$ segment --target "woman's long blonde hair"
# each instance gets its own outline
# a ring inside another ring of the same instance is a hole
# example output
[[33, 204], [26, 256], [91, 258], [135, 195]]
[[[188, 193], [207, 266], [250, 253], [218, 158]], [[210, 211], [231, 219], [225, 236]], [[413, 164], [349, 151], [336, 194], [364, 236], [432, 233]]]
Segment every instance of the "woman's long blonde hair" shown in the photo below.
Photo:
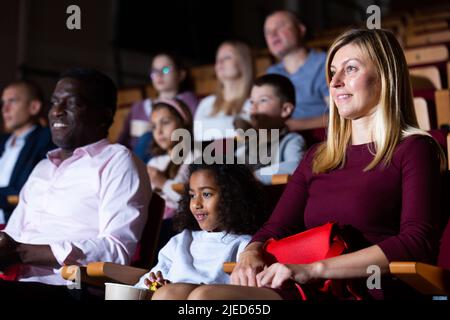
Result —
[[245, 43], [238, 41], [225, 41], [220, 45], [219, 49], [225, 45], [229, 45], [235, 49], [238, 67], [241, 73], [240, 78], [236, 80], [239, 84], [239, 92], [236, 93], [236, 98], [230, 101], [225, 101], [223, 94], [223, 84], [219, 81], [215, 92], [216, 98], [211, 114], [214, 115], [222, 111], [227, 115], [234, 115], [240, 112], [246, 100], [248, 99], [250, 92], [254, 75], [254, 68], [250, 48]]
[[[372, 133], [375, 150], [371, 150], [375, 157], [363, 171], [371, 170], [381, 162], [385, 165], [389, 164], [398, 143], [404, 138], [415, 134], [430, 135], [419, 128], [414, 110], [412, 91], [407, 64], [402, 48], [393, 34], [386, 30], [375, 30], [358, 29], [345, 32], [339, 36], [330, 47], [326, 63], [326, 72], [327, 82], [330, 83], [331, 79], [330, 65], [337, 51], [344, 46], [350, 44], [358, 46], [369, 58], [373, 62], [378, 73], [381, 85], [380, 96], [378, 106], [375, 112], [375, 119]], [[351, 121], [340, 116], [333, 100], [330, 95], [329, 108], [330, 112], [327, 141], [321, 144], [316, 151], [313, 161], [313, 173], [323, 173], [344, 166], [347, 147], [350, 143], [352, 126]], [[442, 162], [445, 167], [445, 160], [441, 157]]]

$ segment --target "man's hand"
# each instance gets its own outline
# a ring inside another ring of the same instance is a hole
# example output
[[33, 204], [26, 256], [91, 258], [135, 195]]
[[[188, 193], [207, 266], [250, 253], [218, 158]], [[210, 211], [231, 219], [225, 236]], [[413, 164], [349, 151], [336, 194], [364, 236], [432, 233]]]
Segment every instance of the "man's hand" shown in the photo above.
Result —
[[19, 244], [7, 234], [4, 232], [0, 232], [0, 270], [4, 270], [7, 267], [11, 265], [19, 262], [20, 260], [19, 256], [17, 252], [17, 248]]
[[49, 245], [37, 245], [21, 243], [14, 240], [7, 234], [3, 232], [0, 232], [0, 271], [11, 265], [19, 263], [44, 266], [56, 268], [60, 266], [55, 257]]

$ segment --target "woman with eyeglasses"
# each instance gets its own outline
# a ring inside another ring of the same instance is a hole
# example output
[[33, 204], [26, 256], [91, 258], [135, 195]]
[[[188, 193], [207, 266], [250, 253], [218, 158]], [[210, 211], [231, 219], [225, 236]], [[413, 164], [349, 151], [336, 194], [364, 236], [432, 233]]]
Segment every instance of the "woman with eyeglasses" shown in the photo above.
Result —
[[[195, 113], [199, 101], [194, 92], [194, 86], [188, 70], [176, 55], [169, 53], [159, 53], [153, 57], [150, 64], [149, 75], [153, 85], [158, 94], [157, 99], [171, 99], [175, 98], [179, 99], [187, 105], [192, 113]], [[129, 114], [126, 119], [120, 136], [118, 142], [132, 149], [140, 157], [147, 163], [151, 155], [147, 151], [149, 145], [152, 139], [149, 130], [149, 124], [152, 107], [152, 100], [149, 98], [138, 102], [133, 105]]]
[[239, 118], [249, 118], [249, 110], [251, 106], [248, 100], [253, 79], [253, 64], [249, 47], [244, 43], [237, 41], [226, 41], [221, 44], [218, 49], [216, 55], [215, 70], [218, 83], [216, 91], [213, 95], [205, 97], [200, 103], [194, 119], [194, 138], [198, 141], [207, 141], [219, 139], [230, 138], [233, 134], [235, 127], [236, 120]]

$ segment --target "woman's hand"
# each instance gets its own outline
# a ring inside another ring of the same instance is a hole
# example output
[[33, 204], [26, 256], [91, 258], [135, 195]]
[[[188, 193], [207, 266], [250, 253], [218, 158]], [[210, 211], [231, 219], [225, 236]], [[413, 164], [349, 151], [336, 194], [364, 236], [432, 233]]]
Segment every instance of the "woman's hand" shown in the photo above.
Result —
[[257, 285], [256, 276], [266, 265], [264, 261], [263, 261], [261, 248], [262, 244], [258, 242], [254, 242], [247, 247], [247, 249], [242, 252], [239, 257], [239, 261], [236, 265], [231, 275], [231, 284], [238, 285], [247, 286], [251, 286], [256, 287]]
[[157, 189], [162, 190], [164, 185], [167, 180], [166, 175], [165, 177], [164, 173], [153, 167], [149, 166], [147, 166], [147, 171], [150, 178], [151, 183], [154, 187], [154, 189]]
[[304, 264], [289, 264], [274, 263], [270, 267], [266, 268], [257, 275], [257, 283], [258, 287], [262, 287], [281, 288], [284, 283], [289, 280], [293, 280], [298, 283], [303, 284], [311, 282], [319, 278], [320, 270], [324, 267], [322, 267], [321, 263]]

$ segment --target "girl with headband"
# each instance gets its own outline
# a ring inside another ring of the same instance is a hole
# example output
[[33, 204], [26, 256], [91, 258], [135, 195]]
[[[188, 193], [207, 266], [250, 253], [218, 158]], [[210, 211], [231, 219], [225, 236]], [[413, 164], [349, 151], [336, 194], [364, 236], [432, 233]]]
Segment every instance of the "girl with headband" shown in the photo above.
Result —
[[150, 118], [150, 123], [154, 138], [150, 146], [150, 152], [153, 156], [147, 164], [147, 169], [153, 190], [159, 193], [166, 202], [166, 206], [164, 214], [158, 249], [173, 235], [171, 224], [172, 218], [177, 208], [180, 195], [171, 187], [175, 184], [187, 182], [187, 165], [174, 162], [171, 156], [172, 149], [178, 142], [171, 139], [172, 133], [178, 129], [186, 129], [189, 133], [189, 137], [192, 137], [192, 115], [188, 107], [181, 100], [175, 99], [161, 99], [154, 102]]

